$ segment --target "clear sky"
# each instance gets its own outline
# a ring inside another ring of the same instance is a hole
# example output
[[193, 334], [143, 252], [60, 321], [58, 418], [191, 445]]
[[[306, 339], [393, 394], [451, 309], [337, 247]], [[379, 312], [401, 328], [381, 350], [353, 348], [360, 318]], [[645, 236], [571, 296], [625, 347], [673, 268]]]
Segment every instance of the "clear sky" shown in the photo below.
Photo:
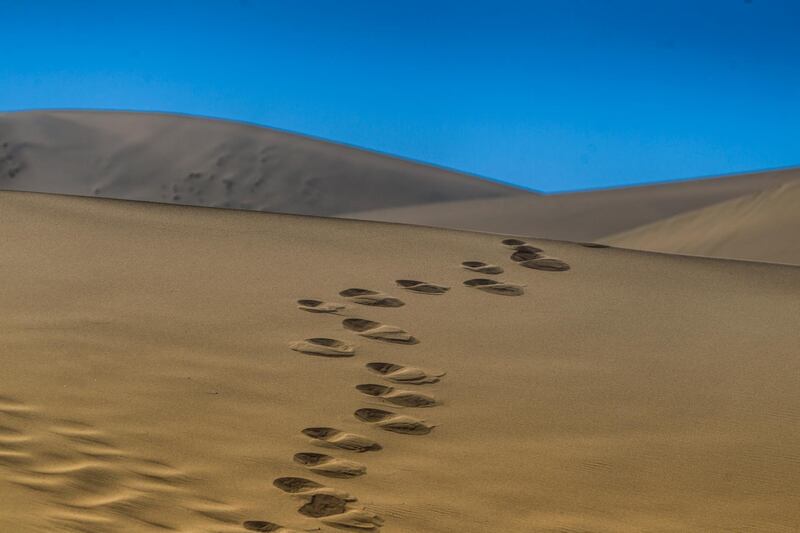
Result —
[[0, 0], [0, 110], [43, 108], [106, 108], [179, 112], [248, 121], [416, 159], [546, 191], [566, 190], [693, 177], [800, 164], [800, 0], [551, 0], [547, 1], [353, 0], [212, 0], [172, 1]]

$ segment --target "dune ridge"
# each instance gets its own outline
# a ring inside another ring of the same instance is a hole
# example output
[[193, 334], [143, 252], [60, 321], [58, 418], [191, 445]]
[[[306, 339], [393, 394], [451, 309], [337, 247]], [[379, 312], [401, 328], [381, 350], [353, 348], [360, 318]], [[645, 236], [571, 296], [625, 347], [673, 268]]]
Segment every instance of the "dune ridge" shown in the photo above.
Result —
[[762, 192], [747, 195], [662, 220], [622, 233], [604, 238], [604, 242], [623, 247], [676, 253], [792, 264], [800, 264], [800, 180], [771, 188]]
[[[205, 118], [153, 113], [95, 111], [32, 111], [0, 114], [0, 189], [57, 193], [180, 204], [363, 219], [575, 241], [604, 241], [662, 221], [667, 225], [672, 218], [738, 198], [744, 199], [787, 183], [800, 183], [800, 169], [783, 169], [719, 177], [560, 194], [540, 194], [461, 173], [258, 126]], [[680, 236], [645, 239], [641, 231], [622, 245], [657, 251], [715, 255], [718, 248], [724, 257], [786, 263], [785, 243], [795, 239], [792, 232], [782, 229], [784, 219], [793, 228], [800, 216], [786, 219], [786, 213], [770, 215], [762, 208], [762, 222], [748, 229], [737, 223], [742, 232], [761, 236], [758, 245], [749, 246], [744, 238], [735, 249], [718, 247], [700, 225], [690, 236], [683, 225]], [[714, 228], [725, 223], [724, 209], [711, 209], [703, 217]], [[776, 219], [770, 224], [764, 223], [769, 215]], [[791, 254], [788, 262], [800, 264]], [[711, 218], [719, 212], [720, 222]]]
[[[0, 311], [3, 370], [0, 383], [0, 531], [336, 531], [338, 526], [379, 529], [383, 532], [590, 531], [792, 531], [799, 522], [800, 376], [797, 352], [799, 267], [663, 255], [553, 241], [399, 225], [24, 193], [0, 192], [0, 220], [4, 233]], [[526, 289], [513, 297], [463, 285], [477, 274], [462, 267], [465, 260], [503, 267], [504, 273], [479, 275]], [[355, 348], [352, 357], [318, 357], [290, 349], [293, 341], [315, 338], [337, 339]], [[570, 270], [548, 271], [527, 268], [511, 258], [522, 248], [564, 261]], [[330, 312], [308, 312], [297, 301], [328, 302]], [[449, 288], [430, 295], [398, 280]], [[380, 326], [394, 325], [419, 342], [391, 342], [408, 337]], [[404, 305], [375, 306], [391, 297]]]
[[327, 216], [343, 212], [439, 201], [520, 194], [530, 194], [517, 188], [449, 170], [277, 130], [235, 122], [171, 114], [98, 111], [31, 111], [27, 112], [0, 113], [0, 185], [1, 189], [56, 193], [181, 204]]

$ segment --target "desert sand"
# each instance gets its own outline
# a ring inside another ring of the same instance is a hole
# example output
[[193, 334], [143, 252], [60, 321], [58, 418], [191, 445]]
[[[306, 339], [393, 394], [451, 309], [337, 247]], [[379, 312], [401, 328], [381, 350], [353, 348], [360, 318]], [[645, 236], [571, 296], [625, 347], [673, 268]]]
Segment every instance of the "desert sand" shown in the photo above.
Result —
[[[96, 111], [32, 111], [0, 114], [0, 189], [64, 194], [348, 218], [522, 235], [564, 240], [609, 242], [620, 246], [672, 253], [800, 264], [797, 250], [787, 248], [796, 238], [800, 209], [786, 209], [797, 204], [795, 198], [774, 198], [791, 190], [780, 186], [800, 182], [800, 168], [647, 185], [548, 195], [493, 182], [480, 177], [250, 124], [169, 114]], [[752, 197], [766, 193], [779, 212], [773, 213], [763, 203], [756, 222], [749, 214]], [[730, 245], [720, 245], [723, 236]]]
[[800, 265], [800, 179], [760, 192], [744, 196], [662, 220], [602, 239], [606, 242], [623, 247], [685, 254], [766, 261]]
[[344, 523], [385, 532], [577, 532], [796, 531], [800, 526], [800, 267], [676, 256], [535, 239], [391, 224], [3, 191], [0, 196], [3, 243], [0, 313], [3, 367], [0, 386], [0, 531], [138, 532], [339, 531]]
[[[388, 208], [340, 215], [349, 218], [389, 222], [410, 223], [430, 226], [538, 236], [562, 240], [607, 242], [623, 247], [693, 255], [800, 264], [800, 255], [791, 243], [797, 241], [796, 227], [800, 224], [800, 208], [793, 190], [782, 186], [800, 184], [800, 169], [782, 170], [711, 178], [560, 194], [496, 197]], [[695, 220], [694, 224], [679, 223], [681, 231], [672, 232], [676, 220]], [[720, 246], [718, 242], [722, 232], [731, 242], [731, 246]], [[754, 203], [759, 205], [758, 221], [751, 218]], [[669, 229], [651, 237], [650, 232], [659, 227]], [[752, 198], [771, 198], [767, 203]]]

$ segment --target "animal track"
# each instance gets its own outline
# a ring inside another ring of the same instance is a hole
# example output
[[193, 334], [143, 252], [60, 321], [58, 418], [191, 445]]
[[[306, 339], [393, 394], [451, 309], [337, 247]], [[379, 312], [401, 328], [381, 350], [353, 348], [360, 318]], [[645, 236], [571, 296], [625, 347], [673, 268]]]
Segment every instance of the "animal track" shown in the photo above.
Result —
[[397, 298], [371, 290], [358, 288], [351, 288], [339, 292], [340, 295], [355, 303], [379, 307], [385, 307], [394, 308], [404, 306], [404, 302]]
[[355, 501], [356, 498], [343, 491], [337, 490], [308, 479], [297, 477], [282, 477], [274, 480], [273, 485], [283, 492], [305, 498], [309, 498], [315, 495], [330, 495], [345, 501]]
[[356, 318], [349, 318], [342, 321], [343, 327], [364, 337], [385, 342], [401, 344], [417, 344], [419, 341], [404, 330], [395, 326], [386, 325], [373, 321]]
[[464, 281], [465, 286], [473, 288], [494, 294], [506, 296], [519, 296], [525, 293], [522, 285], [483, 278], [477, 278]]
[[315, 443], [322, 446], [338, 448], [361, 453], [369, 451], [378, 451], [382, 449], [381, 445], [374, 441], [366, 437], [355, 434], [343, 432], [334, 428], [326, 427], [303, 428], [302, 432], [313, 439]]
[[298, 308], [305, 311], [313, 313], [336, 313], [346, 307], [341, 304], [326, 302], [320, 300], [310, 299], [302, 299], [297, 301]]
[[422, 420], [405, 415], [399, 415], [392, 412], [379, 409], [369, 408], [363, 408], [355, 411], [354, 415], [358, 419], [364, 422], [374, 424], [385, 430], [397, 433], [413, 435], [424, 435], [432, 432], [433, 426], [427, 424]]
[[380, 375], [385, 379], [392, 382], [398, 383], [419, 385], [420, 384], [437, 383], [445, 374], [445, 372], [433, 371], [415, 367], [406, 366], [383, 362], [372, 362], [365, 365], [367, 368]]
[[324, 454], [308, 452], [294, 454], [294, 461], [306, 467], [311, 471], [324, 476], [339, 478], [348, 478], [357, 477], [365, 474], [367, 469], [365, 465], [354, 461], [340, 459]]
[[504, 269], [500, 266], [479, 261], [462, 261], [462, 267], [468, 270], [477, 272], [489, 275], [494, 275], [503, 273]]
[[401, 279], [396, 281], [398, 286], [407, 290], [423, 294], [438, 295], [444, 294], [450, 290], [449, 287], [426, 282], [414, 280]]
[[325, 338], [310, 338], [302, 341], [295, 341], [289, 344], [291, 349], [305, 354], [312, 355], [330, 357], [349, 357], [355, 355], [355, 346], [335, 339]]
[[392, 387], [378, 384], [362, 384], [356, 386], [356, 389], [366, 395], [380, 398], [389, 403], [400, 406], [407, 407], [418, 407], [420, 408], [436, 406], [438, 403], [434, 397], [429, 395], [403, 390], [398, 390]]

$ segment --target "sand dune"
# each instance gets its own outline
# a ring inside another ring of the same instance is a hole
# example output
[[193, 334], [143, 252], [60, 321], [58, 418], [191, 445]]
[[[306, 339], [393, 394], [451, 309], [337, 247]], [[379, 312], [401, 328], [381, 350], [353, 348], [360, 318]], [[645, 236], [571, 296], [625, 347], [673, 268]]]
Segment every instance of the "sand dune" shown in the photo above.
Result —
[[[687, 236], [688, 224], [679, 235], [649, 239], [644, 229], [623, 242], [615, 236], [660, 222], [671, 228], [671, 218], [739, 198], [746, 202], [750, 196], [789, 183], [800, 183], [800, 169], [762, 172], [716, 178], [554, 195], [537, 194], [456, 172], [274, 130], [233, 122], [163, 114], [75, 111], [0, 112], [0, 189], [57, 193], [276, 212], [330, 216], [532, 236], [573, 241], [603, 241], [612, 237], [621, 245], [645, 249], [768, 261], [799, 261], [764, 242], [787, 243], [797, 239], [786, 228], [800, 224], [800, 212], [777, 214], [768, 234], [755, 237], [767, 225], [762, 222], [746, 230], [738, 220], [737, 229], [760, 243], [752, 246], [741, 240], [735, 248], [720, 247], [706, 229]], [[703, 221], [716, 228], [726, 225], [725, 208], [707, 210]], [[761, 218], [771, 217], [763, 205]], [[719, 212], [723, 220], [711, 220]]]
[[437, 201], [524, 194], [519, 189], [456, 172], [266, 128], [234, 122], [165, 114], [87, 111], [38, 111], [0, 114], [0, 189], [58, 193], [326, 216], [342, 212], [427, 203]]
[[[0, 388], [0, 531], [29, 532], [54, 531], [110, 532], [357, 531], [459, 533], [562, 531], [795, 531], [800, 521], [800, 361], [797, 356], [800, 267], [663, 255], [529, 239], [521, 258], [495, 235], [375, 223], [10, 192], [0, 193], [3, 245], [0, 313], [3, 367]], [[308, 355], [290, 346], [301, 339], [331, 339], [353, 347], [348, 357]], [[570, 266], [563, 272], [524, 267], [535, 249]], [[464, 261], [503, 267], [502, 275], [464, 269]], [[489, 290], [497, 280], [524, 291]]]
[[756, 260], [793, 264], [800, 264], [800, 180], [762, 192], [741, 197], [637, 228], [602, 240], [623, 247], [696, 255]]
[[[701, 208], [767, 190], [785, 183], [800, 182], [800, 169], [785, 170], [729, 176], [725, 177], [552, 195], [515, 196], [442, 202], [422, 205], [380, 209], [343, 215], [348, 218], [389, 222], [410, 223], [430, 226], [535, 236], [574, 241], [593, 241]], [[782, 238], [789, 239], [792, 234], [782, 233]], [[800, 223], [800, 209], [796, 215]], [[654, 246], [645, 249], [660, 249]]]

